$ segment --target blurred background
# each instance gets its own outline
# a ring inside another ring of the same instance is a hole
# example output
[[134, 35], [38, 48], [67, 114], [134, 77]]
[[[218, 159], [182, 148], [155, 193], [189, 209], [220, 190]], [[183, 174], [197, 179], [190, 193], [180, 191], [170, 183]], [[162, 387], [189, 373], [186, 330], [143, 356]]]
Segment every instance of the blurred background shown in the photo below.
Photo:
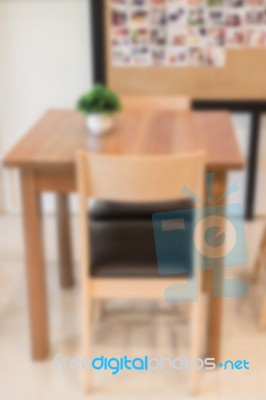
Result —
[[[43, 197], [45, 258], [47, 267], [48, 305], [50, 317], [51, 349], [49, 358], [42, 362], [32, 362], [30, 355], [30, 342], [27, 312], [27, 296], [24, 259], [24, 245], [21, 201], [18, 171], [4, 168], [3, 162], [5, 155], [41, 116], [50, 108], [74, 108], [77, 100], [83, 92], [91, 88], [94, 82], [94, 59], [92, 31], [92, 2], [87, 0], [0, 0], [0, 239], [0, 395], [9, 400], [22, 399], [85, 398], [110, 399], [125, 398], [192, 398], [188, 391], [189, 377], [187, 372], [160, 371], [155, 374], [133, 374], [114, 377], [104, 373], [96, 376], [96, 392], [89, 395], [84, 395], [78, 374], [74, 370], [54, 371], [53, 366], [53, 357], [60, 352], [67, 357], [76, 357], [79, 351], [79, 332], [81, 321], [79, 302], [79, 255], [77, 204], [76, 194], [71, 196], [71, 224], [76, 286], [70, 290], [60, 290], [57, 266], [58, 261], [54, 195], [47, 192]], [[254, 284], [252, 278], [256, 262], [265, 267], [266, 259], [264, 249], [266, 230], [266, 119], [262, 115], [257, 161], [254, 212], [254, 218], [245, 222], [249, 259], [248, 265], [238, 269], [232, 274], [246, 281], [249, 288], [248, 297], [241, 299], [225, 299], [223, 305], [222, 348], [222, 359], [249, 359], [252, 371], [231, 374], [227, 371], [216, 371], [202, 374], [202, 387], [199, 397], [205, 399], [264, 399], [266, 388], [265, 376], [266, 336], [263, 315], [265, 311], [266, 281], [263, 268]], [[94, 323], [95, 354], [116, 354], [185, 355], [188, 351], [188, 324], [181, 307], [162, 301], [132, 302], [108, 302], [106, 314]], [[244, 158], [248, 160], [250, 151], [251, 115], [246, 111], [231, 114], [238, 145]], [[242, 171], [228, 172], [227, 185], [238, 182], [239, 192], [232, 198], [246, 207], [248, 163]]]

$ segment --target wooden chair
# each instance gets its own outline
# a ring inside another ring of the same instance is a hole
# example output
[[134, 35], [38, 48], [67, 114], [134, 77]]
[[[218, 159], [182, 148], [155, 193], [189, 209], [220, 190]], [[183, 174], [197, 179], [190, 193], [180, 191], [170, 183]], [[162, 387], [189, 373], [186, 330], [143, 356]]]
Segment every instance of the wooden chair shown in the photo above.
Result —
[[[77, 156], [77, 170], [80, 222], [81, 248], [82, 315], [83, 321], [83, 352], [82, 357], [92, 358], [92, 337], [91, 333], [92, 315], [92, 300], [123, 299], [162, 299], [166, 288], [177, 283], [188, 284], [188, 277], [182, 278], [178, 276], [164, 277], [157, 273], [156, 277], [117, 277], [93, 276], [91, 262], [92, 249], [90, 245], [90, 221], [88, 217], [88, 199], [95, 199], [99, 201], [121, 202], [130, 203], [135, 202], [147, 204], [153, 202], [160, 202], [182, 200], [187, 199], [182, 190], [185, 184], [201, 198], [203, 197], [204, 177], [204, 154], [200, 152], [184, 156], [126, 157], [90, 155], [85, 152], [79, 152]], [[198, 275], [199, 300], [192, 304], [191, 320], [192, 324], [191, 337], [191, 359], [201, 357], [201, 327], [203, 323], [201, 314], [202, 308], [202, 282], [199, 256], [193, 255], [194, 259], [193, 265], [194, 273]], [[195, 370], [192, 373], [192, 389], [195, 394], [199, 388], [199, 371]], [[89, 392], [92, 388], [92, 372], [87, 370], [84, 379], [85, 390]], [[195, 212], [200, 212], [200, 208], [195, 208]], [[102, 249], [105, 243], [100, 242]]]
[[189, 97], [183, 96], [122, 96], [121, 100], [124, 110], [129, 111], [137, 111], [146, 110], [161, 111], [159, 110], [167, 111], [186, 112], [190, 111], [191, 107], [191, 101]]

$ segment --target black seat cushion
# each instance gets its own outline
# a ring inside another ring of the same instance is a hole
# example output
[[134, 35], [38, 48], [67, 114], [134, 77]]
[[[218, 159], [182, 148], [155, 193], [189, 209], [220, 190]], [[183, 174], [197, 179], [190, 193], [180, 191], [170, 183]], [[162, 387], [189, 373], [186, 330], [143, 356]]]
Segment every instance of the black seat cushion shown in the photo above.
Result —
[[[167, 211], [171, 211], [179, 209], [191, 208], [191, 202], [178, 202], [165, 204], [146, 204], [143, 209], [140, 204], [122, 204], [99, 201], [90, 206], [90, 230], [91, 252], [91, 272], [92, 276], [105, 277], [163, 277], [158, 272], [156, 252], [152, 221], [152, 215], [154, 212]], [[183, 250], [188, 253], [186, 260], [190, 260], [191, 244], [185, 241], [183, 245], [187, 248]], [[186, 267], [189, 275], [191, 269], [191, 261]], [[172, 270], [176, 271], [175, 265]]]
[[136, 203], [116, 202], [96, 200], [91, 200], [89, 207], [90, 218], [97, 220], [113, 220], [124, 219], [128, 220], [135, 219], [151, 219], [153, 213], [162, 212], [167, 212], [184, 209], [189, 209], [193, 208], [194, 204], [192, 200], [187, 200], [166, 202], [148, 203]]

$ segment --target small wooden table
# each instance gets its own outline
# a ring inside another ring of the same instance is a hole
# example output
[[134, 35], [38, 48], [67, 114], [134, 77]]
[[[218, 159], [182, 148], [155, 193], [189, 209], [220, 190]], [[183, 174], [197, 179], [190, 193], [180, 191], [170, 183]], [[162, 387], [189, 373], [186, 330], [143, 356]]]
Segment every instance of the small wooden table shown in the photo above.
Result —
[[[72, 286], [71, 259], [67, 196], [71, 192], [76, 192], [75, 163], [76, 150], [85, 149], [90, 152], [99, 152], [104, 154], [129, 155], [181, 154], [205, 149], [207, 156], [207, 170], [216, 173], [214, 185], [214, 195], [217, 199], [226, 190], [226, 175], [229, 170], [243, 168], [244, 162], [238, 147], [230, 117], [229, 112], [191, 112], [180, 114], [169, 112], [151, 113], [153, 112], [123, 113], [117, 116], [114, 130], [100, 139], [88, 135], [84, 117], [73, 110], [50, 110], [9, 153], [5, 159], [5, 166], [19, 168], [21, 175], [27, 261], [27, 273], [31, 327], [32, 350], [33, 358], [40, 360], [46, 358], [49, 352], [49, 343], [47, 309], [40, 205], [39, 199], [42, 192], [49, 191], [57, 193], [59, 210], [58, 217], [59, 249], [63, 286]], [[206, 286], [211, 297], [208, 315], [208, 357], [219, 359], [220, 345], [221, 317], [222, 298], [215, 298], [212, 293], [213, 289], [212, 271], [206, 271]]]

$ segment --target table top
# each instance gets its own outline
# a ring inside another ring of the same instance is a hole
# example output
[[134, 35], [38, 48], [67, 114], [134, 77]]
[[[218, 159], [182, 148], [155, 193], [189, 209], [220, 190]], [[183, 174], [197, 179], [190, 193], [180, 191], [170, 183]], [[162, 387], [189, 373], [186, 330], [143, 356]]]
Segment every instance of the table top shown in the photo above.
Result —
[[117, 155], [151, 155], [183, 154], [201, 150], [206, 152], [208, 169], [238, 169], [243, 167], [244, 161], [238, 146], [230, 115], [227, 111], [213, 111], [178, 113], [168, 111], [158, 112], [123, 112], [115, 116], [115, 124], [113, 130], [101, 137], [94, 137], [88, 133], [84, 116], [73, 110], [59, 110], [49, 110], [36, 124], [14, 147], [7, 155], [4, 161], [6, 166], [23, 168], [31, 166], [43, 167], [74, 166], [76, 151], [82, 149], [92, 152]]

